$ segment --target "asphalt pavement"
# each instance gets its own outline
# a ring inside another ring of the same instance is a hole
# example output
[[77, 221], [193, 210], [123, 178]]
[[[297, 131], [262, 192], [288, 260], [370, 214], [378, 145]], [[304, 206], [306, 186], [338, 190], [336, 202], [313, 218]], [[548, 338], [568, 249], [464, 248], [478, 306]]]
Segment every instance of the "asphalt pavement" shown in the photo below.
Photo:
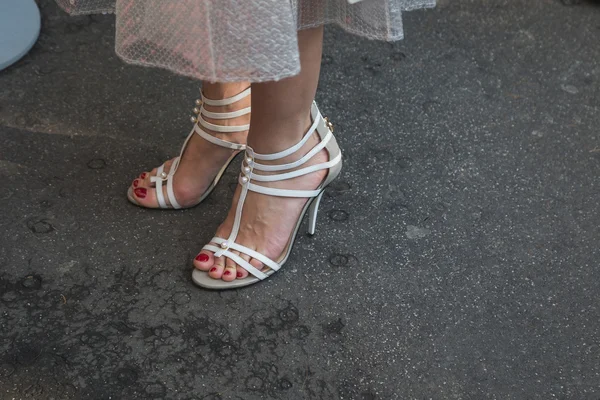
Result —
[[224, 218], [236, 180], [236, 168], [231, 167], [213, 195], [198, 207], [183, 211], [148, 211], [129, 204], [124, 193], [135, 175], [175, 155], [190, 128], [189, 113], [198, 92], [198, 82], [163, 70], [126, 65], [114, 53], [114, 16], [106, 15], [69, 17], [50, 0], [40, 0], [44, 20], [40, 40], [24, 59], [0, 75], [0, 399], [126, 399], [365, 399], [600, 399], [600, 249], [600, 4], [587, 0], [568, 5], [558, 0], [440, 0], [437, 8], [406, 13], [404, 42], [376, 42], [350, 35], [333, 26], [327, 29], [318, 104], [333, 122], [345, 159], [344, 172], [323, 199], [316, 236], [300, 236], [286, 267], [265, 282], [240, 290], [213, 293], [193, 286], [189, 262]]

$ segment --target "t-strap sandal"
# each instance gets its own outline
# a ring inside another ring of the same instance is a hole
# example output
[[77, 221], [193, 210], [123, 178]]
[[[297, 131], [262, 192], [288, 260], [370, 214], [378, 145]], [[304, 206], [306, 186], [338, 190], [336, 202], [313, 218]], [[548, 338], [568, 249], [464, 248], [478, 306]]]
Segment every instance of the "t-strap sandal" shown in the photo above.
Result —
[[[288, 149], [274, 154], [256, 154], [250, 146], [246, 148], [241, 174], [238, 181], [242, 188], [237, 207], [232, 231], [228, 238], [215, 237], [203, 249], [213, 252], [215, 257], [225, 256], [250, 273], [247, 277], [228, 282], [210, 277], [207, 272], [195, 269], [192, 275], [193, 281], [199, 286], [210, 289], [232, 289], [250, 285], [265, 279], [280, 269], [289, 257], [294, 241], [302, 220], [308, 210], [308, 234], [313, 235], [315, 230], [319, 203], [326, 187], [339, 175], [342, 165], [342, 156], [336, 140], [333, 135], [331, 123], [322, 117], [314, 101], [311, 112], [313, 123], [301, 141]], [[273, 260], [236, 242], [244, 204], [248, 191], [274, 196], [301, 198], [305, 197], [309, 198], [302, 211], [285, 249], [279, 259]], [[269, 182], [282, 181], [309, 174], [321, 170], [328, 170], [328, 174], [320, 185], [314, 190], [279, 189], [261, 186], [259, 182]], [[294, 162], [280, 165], [263, 165], [258, 162], [262, 160], [275, 161], [294, 154], [305, 144], [316, 130], [321, 141], [305, 155]], [[329, 153], [329, 161], [302, 168], [299, 168], [324, 148]], [[259, 270], [232, 251], [236, 251], [261, 261], [266, 267]], [[274, 175], [259, 174], [266, 171], [278, 173]]]

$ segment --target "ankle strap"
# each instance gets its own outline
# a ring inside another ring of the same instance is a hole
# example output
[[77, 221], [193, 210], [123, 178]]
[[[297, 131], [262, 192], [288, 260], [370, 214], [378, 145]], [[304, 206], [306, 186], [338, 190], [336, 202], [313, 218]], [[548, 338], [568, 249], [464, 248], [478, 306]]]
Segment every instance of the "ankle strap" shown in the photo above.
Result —
[[251, 91], [251, 86], [237, 95], [227, 98], [219, 100], [210, 99], [206, 98], [201, 90], [201, 100], [197, 100], [197, 104], [200, 108], [194, 108], [194, 112], [199, 116], [191, 118], [194, 123], [194, 131], [205, 139], [213, 143], [221, 146], [239, 150], [245, 148], [245, 146], [235, 144], [216, 138], [204, 131], [201, 127], [210, 130], [221, 133], [226, 133], [239, 132], [249, 130], [249, 124], [233, 126], [228, 126], [213, 124], [205, 120], [204, 117], [220, 120], [234, 118], [249, 114], [251, 111], [251, 107], [247, 107], [233, 112], [219, 112], [209, 111], [204, 108], [205, 105], [216, 106], [223, 106], [230, 105], [243, 99], [250, 95]]
[[[319, 112], [315, 104], [313, 103], [311, 114], [314, 120], [312, 125], [302, 139], [296, 145], [275, 154], [257, 154], [251, 147], [247, 146], [246, 151], [246, 157], [242, 166], [242, 173], [239, 178], [240, 185], [247, 187], [251, 191], [269, 195], [287, 197], [316, 197], [321, 190], [311, 190], [277, 189], [265, 187], [251, 182], [272, 182], [286, 180], [305, 175], [321, 170], [330, 169], [341, 161], [341, 154], [337, 145], [329, 146], [333, 135], [330, 128]], [[296, 161], [290, 163], [278, 165], [266, 165], [255, 162], [256, 159], [263, 160], [277, 160], [295, 153], [304, 145], [315, 131], [322, 140], [306, 154]], [[328, 151], [330, 157], [329, 161], [298, 169], [310, 160], [324, 148]], [[279, 170], [283, 173], [268, 175], [260, 174], [260, 172], [273, 172]]]

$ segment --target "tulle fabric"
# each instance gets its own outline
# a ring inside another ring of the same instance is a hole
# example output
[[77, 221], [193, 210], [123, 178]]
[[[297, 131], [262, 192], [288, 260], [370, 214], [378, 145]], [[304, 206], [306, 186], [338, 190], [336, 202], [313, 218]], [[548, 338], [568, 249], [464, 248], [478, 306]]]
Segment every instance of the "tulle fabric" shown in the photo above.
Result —
[[255, 82], [277, 80], [297, 74], [300, 68], [297, 39], [297, 30], [333, 23], [352, 33], [372, 39], [392, 41], [403, 38], [402, 12], [419, 8], [433, 7], [436, 0], [363, 0], [351, 5], [347, 0], [57, 0], [58, 4], [69, 14], [116, 13], [116, 50], [118, 55], [128, 62], [141, 65], [162, 67], [183, 75], [214, 82], [245, 81]]

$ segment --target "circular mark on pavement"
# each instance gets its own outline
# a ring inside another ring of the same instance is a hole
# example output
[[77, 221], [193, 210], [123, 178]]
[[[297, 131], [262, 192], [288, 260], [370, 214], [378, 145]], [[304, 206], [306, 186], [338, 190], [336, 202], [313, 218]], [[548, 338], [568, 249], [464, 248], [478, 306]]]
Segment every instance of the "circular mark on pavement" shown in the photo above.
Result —
[[398, 62], [402, 61], [406, 59], [406, 54], [402, 52], [396, 52], [391, 55], [391, 59], [397, 62]]
[[137, 373], [134, 369], [130, 368], [121, 368], [115, 373], [115, 377], [118, 382], [123, 385], [130, 385], [136, 382], [138, 378], [138, 374]]
[[335, 267], [346, 267], [355, 265], [357, 263], [358, 259], [354, 256], [350, 254], [343, 254], [337, 253], [330, 256], [328, 262], [329, 260], [330, 266], [331, 265]]
[[309, 336], [311, 331], [309, 327], [304, 325], [300, 325], [300, 326], [293, 328], [290, 333], [293, 338], [302, 340]]
[[62, 388], [61, 396], [60, 399], [62, 400], [66, 400], [75, 399], [77, 395], [77, 390], [73, 385], [69, 384], [64, 384]]
[[289, 306], [279, 312], [279, 317], [282, 321], [287, 323], [296, 322], [299, 318], [298, 312], [296, 308], [292, 306]]
[[180, 305], [186, 304], [190, 302], [191, 300], [191, 296], [186, 292], [176, 292], [171, 298], [171, 299], [175, 304]]
[[96, 170], [105, 168], [106, 164], [105, 160], [98, 158], [97, 159], [93, 159], [88, 162], [87, 165], [88, 168]]
[[54, 228], [47, 220], [48, 219], [39, 219], [33, 218], [27, 221], [27, 227], [35, 234], [46, 234], [51, 232], [55, 229]]
[[349, 215], [346, 211], [342, 210], [330, 210], [328, 214], [329, 218], [335, 221], [340, 222], [348, 220], [349, 216]]
[[8, 303], [12, 302], [16, 300], [18, 296], [16, 292], [12, 291], [8, 292], [5, 292], [0, 298], [3, 302]]
[[49, 309], [54, 307], [60, 304], [64, 304], [65, 300], [66, 300], [60, 291], [56, 290], [52, 290], [44, 294], [39, 300], [36, 305], [41, 309]]
[[271, 317], [265, 321], [265, 325], [270, 329], [275, 331], [280, 330], [283, 326], [284, 322], [281, 318]]
[[104, 335], [96, 332], [86, 332], [81, 335], [80, 340], [83, 344], [87, 345], [93, 348], [97, 348], [102, 347], [106, 345], [107, 339]]
[[72, 189], [71, 189], [67, 187], [63, 187], [59, 189], [59, 197], [64, 198], [71, 197], [72, 193]]
[[163, 398], [166, 394], [166, 388], [162, 383], [156, 382], [157, 383], [152, 383], [147, 385], [145, 388], [145, 392], [152, 398]]
[[0, 193], [0, 200], [6, 200], [13, 196], [13, 191], [8, 189], [4, 190]]
[[37, 290], [41, 288], [42, 284], [42, 278], [38, 275], [31, 275], [24, 277], [21, 281], [21, 286], [29, 290]]
[[53, 203], [49, 200], [41, 200], [39, 204], [41, 208], [46, 209], [48, 209], [52, 207]]
[[288, 379], [284, 378], [283, 378], [279, 380], [278, 385], [279, 389], [282, 390], [289, 390], [291, 387], [292, 389], [292, 384]]
[[21, 393], [26, 397], [30, 397], [35, 399], [42, 398], [40, 397], [44, 391], [43, 387], [41, 385], [37, 384], [33, 384], [24, 388]]
[[323, 326], [323, 328], [324, 332], [330, 335], [340, 335], [345, 325], [341, 318], [337, 318], [339, 319], [330, 322], [326, 325]]
[[163, 339], [171, 337], [173, 333], [173, 330], [169, 327], [165, 325], [161, 325], [153, 329], [153, 331], [154, 335], [158, 337]]
[[262, 390], [264, 386], [264, 382], [260, 377], [256, 376], [251, 376], [246, 379], [245, 385], [246, 384], [247, 389], [254, 391], [260, 391]]
[[151, 283], [154, 287], [162, 289], [167, 289], [171, 287], [174, 283], [170, 273], [166, 270], [161, 270], [154, 274], [151, 278]]
[[12, 375], [15, 371], [15, 369], [14, 365], [7, 363], [3, 363], [1, 364], [0, 365], [0, 377], [8, 377]]

